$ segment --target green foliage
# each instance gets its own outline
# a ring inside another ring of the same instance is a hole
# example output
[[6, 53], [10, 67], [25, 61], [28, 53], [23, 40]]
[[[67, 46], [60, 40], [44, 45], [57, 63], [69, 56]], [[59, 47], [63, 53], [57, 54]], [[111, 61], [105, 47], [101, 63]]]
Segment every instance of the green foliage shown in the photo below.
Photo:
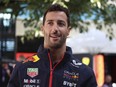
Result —
[[[97, 25], [97, 29], [101, 30], [102, 29], [102, 25], [101, 22], [102, 22], [106, 25], [116, 24], [116, 1], [114, 0], [2, 0], [4, 1], [0, 2], [0, 12], [2, 12], [6, 10], [7, 8], [11, 8], [12, 10], [12, 12], [10, 12], [16, 16], [29, 13], [27, 14], [30, 16], [24, 19], [26, 27], [27, 26], [33, 26], [33, 28], [38, 29], [36, 28], [40, 29], [38, 24], [40, 24], [41, 19], [43, 16], [43, 14], [50, 4], [57, 3], [58, 3], [64, 6], [69, 8], [71, 15], [71, 26], [74, 28], [78, 27], [80, 31], [80, 32], [84, 32], [88, 31], [87, 27], [89, 24], [90, 23], [85, 20], [91, 20]], [[109, 32], [109, 38], [114, 37], [113, 32], [114, 31], [110, 28], [106, 30]], [[113, 1], [113, 3], [108, 3], [109, 1]], [[110, 33], [109, 31], [110, 29]]]

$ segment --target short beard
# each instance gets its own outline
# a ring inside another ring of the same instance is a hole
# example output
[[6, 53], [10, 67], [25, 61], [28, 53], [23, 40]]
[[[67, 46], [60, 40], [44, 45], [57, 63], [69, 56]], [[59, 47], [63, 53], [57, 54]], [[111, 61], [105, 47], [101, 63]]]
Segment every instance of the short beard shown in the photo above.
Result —
[[64, 45], [62, 44], [58, 44], [50, 46], [51, 49], [58, 49], [62, 47]]
[[59, 43], [52, 45], [50, 45], [50, 48], [53, 49], [57, 49], [62, 47], [66, 42], [66, 38], [62, 38], [62, 39]]

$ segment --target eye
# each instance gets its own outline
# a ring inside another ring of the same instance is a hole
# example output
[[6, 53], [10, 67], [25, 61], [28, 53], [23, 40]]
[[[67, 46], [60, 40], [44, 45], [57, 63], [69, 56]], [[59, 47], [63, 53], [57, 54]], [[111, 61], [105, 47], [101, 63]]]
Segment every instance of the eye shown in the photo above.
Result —
[[63, 22], [58, 22], [58, 25], [61, 27], [65, 26], [65, 23]]
[[48, 22], [48, 25], [53, 25], [53, 22]]

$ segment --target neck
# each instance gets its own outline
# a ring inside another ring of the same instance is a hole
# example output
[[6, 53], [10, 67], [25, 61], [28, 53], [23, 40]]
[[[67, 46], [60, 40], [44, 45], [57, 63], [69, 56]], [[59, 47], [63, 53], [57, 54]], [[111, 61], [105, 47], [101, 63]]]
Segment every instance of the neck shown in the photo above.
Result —
[[66, 52], [66, 46], [65, 45], [60, 48], [54, 49], [56, 48], [50, 48], [50, 51], [52, 62], [55, 63], [59, 62], [63, 57], [65, 52]]

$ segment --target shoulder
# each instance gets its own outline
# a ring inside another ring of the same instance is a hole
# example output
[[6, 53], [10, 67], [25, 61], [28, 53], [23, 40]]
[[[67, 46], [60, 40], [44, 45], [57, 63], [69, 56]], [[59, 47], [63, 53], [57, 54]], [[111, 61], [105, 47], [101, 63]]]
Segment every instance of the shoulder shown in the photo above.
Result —
[[15, 70], [22, 68], [27, 67], [32, 64], [33, 65], [34, 63], [35, 65], [37, 61], [38, 62], [40, 59], [38, 55], [36, 54], [34, 55], [33, 55], [27, 58], [21, 62], [17, 62], [15, 66], [14, 67]]
[[[85, 74], [90, 73], [92, 74], [93, 73], [93, 69], [90, 67], [84, 64], [77, 58], [73, 57], [70, 62], [70, 63], [72, 66], [73, 67], [77, 68], [80, 72]], [[86, 72], [85, 73], [85, 71], [86, 71]]]
[[[76, 70], [74, 71], [79, 73], [80, 81], [88, 81], [89, 78], [90, 82], [89, 80], [90, 83], [95, 83], [96, 84], [95, 74], [94, 73], [93, 69], [79, 61], [77, 58], [75, 58], [71, 60], [71, 64], [73, 68], [73, 70]], [[95, 85], [94, 87], [96, 87]], [[89, 86], [88, 85], [88, 87], [89, 87]]]
[[26, 58], [22, 63], [26, 63], [30, 61], [32, 62], [36, 62], [40, 60], [39, 56], [36, 54], [35, 54], [31, 56]]

